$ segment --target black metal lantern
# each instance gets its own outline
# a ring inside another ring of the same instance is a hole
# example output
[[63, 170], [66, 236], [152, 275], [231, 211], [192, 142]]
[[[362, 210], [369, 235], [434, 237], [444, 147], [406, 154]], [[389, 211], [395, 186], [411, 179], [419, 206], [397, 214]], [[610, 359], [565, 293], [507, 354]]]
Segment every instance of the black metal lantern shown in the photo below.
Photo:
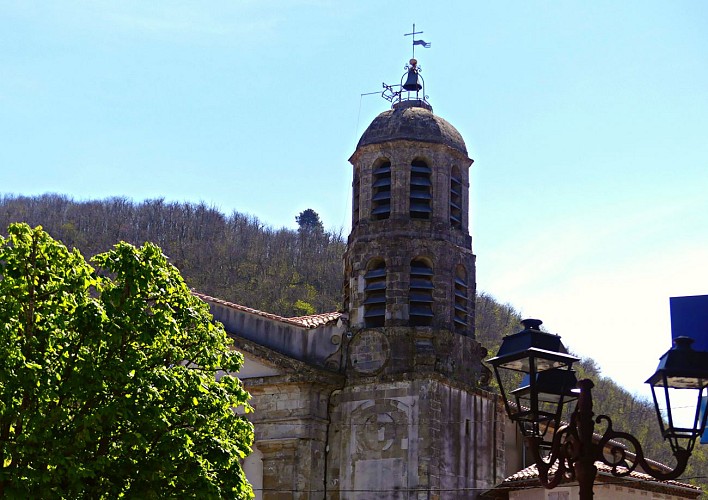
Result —
[[[660, 469], [644, 457], [642, 446], [634, 435], [615, 430], [608, 415], [594, 415], [592, 396], [593, 381], [587, 379], [577, 382], [578, 392], [573, 390], [577, 380], [571, 365], [579, 359], [569, 354], [558, 336], [540, 331], [541, 320], [523, 320], [524, 331], [504, 337], [497, 356], [487, 361], [493, 366], [509, 418], [517, 423], [538, 468], [541, 484], [548, 489], [556, 487], [564, 479], [578, 479], [580, 500], [593, 499], [593, 486], [597, 472], [595, 462], [600, 461], [610, 468], [613, 475], [620, 477], [627, 476], [638, 467], [655, 479], [665, 481], [678, 478], [685, 470], [697, 437], [705, 431], [708, 409], [708, 352], [694, 351], [691, 347], [693, 339], [686, 337], [675, 338], [675, 346], [662, 356], [656, 373], [647, 381], [651, 386], [660, 426], [664, 438], [670, 441], [676, 464], [672, 470]], [[669, 399], [675, 391], [692, 392], [697, 399], [692, 421], [685, 425], [677, 419], [679, 405]], [[622, 447], [614, 446], [620, 457], [606, 455], [605, 447], [616, 441], [626, 443], [633, 448], [634, 459], [627, 463], [623, 458], [628, 452]], [[567, 425], [560, 425], [563, 407], [568, 402], [577, 398], [578, 400]], [[524, 376], [520, 386], [508, 393], [515, 401], [508, 400], [506, 385], [517, 385], [522, 372]], [[605, 421], [606, 428], [601, 436], [595, 433], [595, 424]], [[517, 378], [509, 377], [507, 373], [517, 373]], [[551, 440], [544, 439], [550, 429]]]
[[[703, 433], [706, 426], [707, 413], [705, 406], [708, 401], [708, 352], [694, 351], [691, 346], [694, 340], [688, 337], [679, 337], [674, 339], [674, 346], [661, 357], [657, 371], [645, 382], [650, 384], [659, 422], [663, 437], [669, 441], [674, 453], [691, 452], [697, 437]], [[677, 415], [675, 402], [680, 394], [694, 395], [696, 401], [695, 413], [690, 417], [683, 419]]]
[[[552, 420], [557, 427], [564, 403], [574, 397], [571, 391], [575, 386], [576, 381], [571, 365], [579, 359], [569, 354], [560, 340], [560, 336], [540, 331], [541, 320], [527, 319], [522, 321], [525, 330], [504, 338], [497, 356], [488, 360], [493, 367], [509, 417], [520, 424], [520, 428], [526, 436], [542, 437], [547, 431]], [[502, 375], [502, 370], [527, 374], [520, 386], [509, 393], [516, 401], [515, 407], [510, 406], [506, 384], [510, 378]]]

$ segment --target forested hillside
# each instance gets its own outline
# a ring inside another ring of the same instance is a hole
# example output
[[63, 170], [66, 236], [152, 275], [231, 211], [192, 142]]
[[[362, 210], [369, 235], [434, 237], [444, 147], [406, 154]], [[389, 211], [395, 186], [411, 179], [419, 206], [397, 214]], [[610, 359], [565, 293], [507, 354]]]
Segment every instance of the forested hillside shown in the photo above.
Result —
[[[169, 203], [159, 199], [136, 203], [124, 198], [88, 201], [75, 201], [62, 195], [45, 195], [37, 197], [21, 197], [5, 196], [0, 199], [0, 232], [4, 233], [10, 222], [26, 222], [33, 226], [42, 225], [53, 237], [79, 249], [87, 257], [106, 250], [119, 241], [141, 244], [147, 240], [157, 243], [175, 266], [179, 268], [188, 284], [198, 291], [240, 304], [285, 316], [296, 316], [336, 310], [341, 307], [342, 257], [346, 243], [341, 234], [325, 231], [314, 211], [307, 210], [298, 215], [299, 230], [273, 229], [252, 216], [236, 213], [226, 215], [204, 204]], [[648, 456], [673, 466], [669, 445], [659, 436], [653, 403], [636, 398], [611, 380], [602, 376], [598, 367], [591, 359], [584, 359], [578, 368], [579, 378], [588, 377], [595, 381], [595, 412], [611, 415], [616, 429], [632, 432], [644, 445]], [[492, 296], [479, 292], [476, 305], [476, 337], [492, 354], [496, 353], [503, 336], [519, 331], [521, 316], [511, 305], [498, 303]], [[698, 478], [702, 484], [708, 474], [708, 457], [700, 444], [696, 449], [684, 478]]]
[[345, 244], [341, 234], [324, 231], [319, 221], [305, 220], [298, 231], [271, 228], [252, 216], [236, 213], [227, 216], [216, 209], [203, 204], [169, 203], [159, 199], [136, 203], [124, 198], [76, 202], [62, 195], [46, 195], [38, 197], [4, 197], [0, 199], [0, 227], [3, 232], [10, 222], [26, 222], [32, 226], [40, 225], [55, 238], [69, 246], [78, 248], [87, 258], [110, 248], [120, 240], [138, 245], [148, 241], [157, 243], [182, 274], [189, 285], [201, 292], [227, 300], [288, 317], [338, 310], [341, 304], [342, 260]]

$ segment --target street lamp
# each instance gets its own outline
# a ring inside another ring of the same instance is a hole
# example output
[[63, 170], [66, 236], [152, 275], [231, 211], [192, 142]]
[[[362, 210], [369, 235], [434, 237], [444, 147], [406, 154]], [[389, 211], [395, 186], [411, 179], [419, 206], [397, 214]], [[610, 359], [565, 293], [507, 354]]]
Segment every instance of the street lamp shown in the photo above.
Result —
[[[569, 354], [557, 335], [540, 331], [541, 320], [524, 320], [522, 332], [504, 337], [497, 356], [488, 360], [493, 367], [509, 417], [518, 424], [536, 464], [542, 485], [549, 489], [556, 487], [565, 475], [578, 481], [580, 500], [591, 500], [597, 469], [594, 462], [600, 461], [611, 467], [614, 476], [628, 476], [639, 464], [644, 472], [659, 480], [675, 479], [684, 472], [696, 439], [706, 427], [708, 392], [708, 352], [694, 351], [691, 347], [692, 339], [682, 337], [675, 339], [675, 346], [661, 357], [658, 369], [647, 381], [651, 387], [660, 427], [664, 439], [669, 441], [677, 463], [672, 471], [663, 471], [651, 466], [645, 459], [641, 445], [635, 437], [628, 433], [615, 431], [609, 416], [603, 415], [594, 418], [592, 396], [593, 382], [587, 379], [576, 382], [572, 364], [579, 359]], [[697, 402], [692, 426], [680, 425], [671, 408], [671, 394], [678, 390], [695, 393]], [[627, 450], [610, 441], [623, 440], [632, 444], [635, 452], [634, 460], [627, 464]], [[521, 385], [510, 391], [508, 371], [523, 374]], [[568, 423], [562, 421], [563, 408], [577, 398], [577, 403]], [[594, 424], [606, 421], [607, 429], [599, 439], [594, 439]], [[551, 442], [546, 438], [549, 428], [552, 432]], [[611, 448], [609, 453], [604, 452], [607, 445]]]

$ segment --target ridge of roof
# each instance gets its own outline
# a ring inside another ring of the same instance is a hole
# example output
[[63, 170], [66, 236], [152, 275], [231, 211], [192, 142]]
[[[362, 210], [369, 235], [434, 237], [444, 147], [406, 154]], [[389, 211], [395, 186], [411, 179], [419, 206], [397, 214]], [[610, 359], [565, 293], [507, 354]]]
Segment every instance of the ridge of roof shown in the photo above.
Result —
[[248, 307], [204, 294], [191, 289], [192, 294], [204, 301], [219, 304], [229, 308], [256, 315], [269, 319], [304, 328], [313, 329], [337, 320], [342, 316], [342, 312], [333, 312], [288, 318]]

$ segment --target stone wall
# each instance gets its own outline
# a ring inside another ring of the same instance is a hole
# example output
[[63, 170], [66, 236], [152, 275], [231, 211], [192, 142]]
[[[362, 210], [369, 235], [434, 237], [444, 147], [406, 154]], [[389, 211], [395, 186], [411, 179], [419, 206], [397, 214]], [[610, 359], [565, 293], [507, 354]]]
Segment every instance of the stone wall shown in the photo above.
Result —
[[357, 385], [351, 384], [333, 396], [327, 474], [327, 499], [440, 499], [475, 498], [480, 492], [492, 487], [504, 473], [503, 450], [503, 436], [500, 432], [500, 415], [494, 397], [490, 394], [451, 385], [443, 377], [426, 377]]
[[245, 339], [295, 359], [305, 360], [312, 365], [334, 370], [339, 368], [340, 359], [339, 350], [345, 326], [341, 323], [324, 325], [317, 328], [308, 328], [302, 327], [276, 319], [274, 315], [270, 315], [247, 309], [240, 306], [238, 308], [221, 302], [209, 301], [210, 311], [213, 315], [215, 320], [221, 322], [230, 334], [239, 338]]
[[343, 346], [344, 366], [350, 379], [362, 382], [379, 380], [383, 377], [400, 375], [408, 373], [436, 373], [470, 387], [485, 386], [489, 380], [489, 371], [481, 362], [488, 352], [476, 340], [449, 331], [427, 327], [387, 327], [380, 328], [350, 329], [345, 336]]
[[261, 498], [273, 500], [288, 499], [321, 499], [324, 494], [325, 462], [328, 426], [328, 402], [333, 387], [305, 382], [297, 383], [283, 383], [277, 376], [269, 383], [268, 379], [253, 383], [247, 380], [245, 384], [252, 397], [251, 403], [255, 410], [250, 417], [255, 427], [255, 445], [261, 454], [262, 466], [262, 487]]

